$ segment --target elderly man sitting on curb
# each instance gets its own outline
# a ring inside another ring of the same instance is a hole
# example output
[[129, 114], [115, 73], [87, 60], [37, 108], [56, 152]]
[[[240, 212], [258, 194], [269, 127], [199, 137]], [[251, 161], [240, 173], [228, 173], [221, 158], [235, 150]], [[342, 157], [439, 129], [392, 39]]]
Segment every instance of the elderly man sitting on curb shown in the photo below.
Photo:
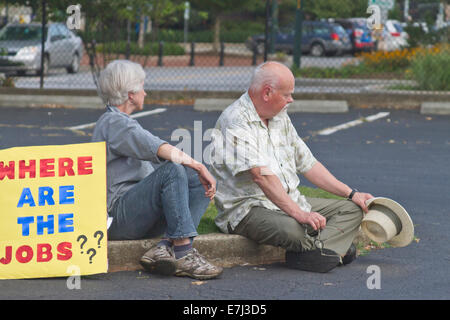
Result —
[[[298, 135], [286, 112], [287, 105], [292, 102], [295, 80], [290, 70], [284, 65], [274, 62], [267, 62], [256, 68], [249, 90], [226, 109], [218, 119], [212, 138], [211, 159], [211, 172], [217, 180], [216, 206], [219, 212], [215, 222], [223, 232], [237, 234], [250, 238], [261, 244], [269, 244], [286, 249], [286, 262], [288, 266], [306, 271], [327, 272], [340, 264], [350, 263], [356, 256], [356, 249], [352, 243], [356, 235], [363, 217], [363, 211], [367, 212], [365, 201], [373, 197], [367, 193], [361, 193], [338, 180], [313, 156], [310, 150]], [[348, 199], [338, 200], [306, 198], [298, 191], [299, 179], [296, 173], [300, 173], [312, 183], [322, 189]]]

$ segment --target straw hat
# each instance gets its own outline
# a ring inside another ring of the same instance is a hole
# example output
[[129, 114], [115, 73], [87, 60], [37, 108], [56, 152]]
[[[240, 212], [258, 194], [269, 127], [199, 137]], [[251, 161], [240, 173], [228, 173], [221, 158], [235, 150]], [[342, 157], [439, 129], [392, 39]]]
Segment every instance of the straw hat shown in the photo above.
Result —
[[412, 242], [414, 235], [414, 227], [411, 219], [406, 210], [399, 204], [393, 200], [381, 197], [369, 199], [366, 203], [369, 210], [362, 221], [361, 227], [366, 235], [372, 240], [379, 243], [387, 242], [394, 247], [402, 247], [406, 246]]

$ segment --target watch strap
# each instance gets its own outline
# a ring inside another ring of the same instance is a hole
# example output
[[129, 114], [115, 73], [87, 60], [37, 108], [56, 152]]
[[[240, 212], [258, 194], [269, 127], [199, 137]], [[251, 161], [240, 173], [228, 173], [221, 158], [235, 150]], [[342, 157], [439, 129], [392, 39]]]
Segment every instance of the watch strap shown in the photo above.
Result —
[[350, 200], [352, 200], [353, 197], [356, 192], [358, 192], [358, 190], [356, 189], [352, 189], [351, 193], [350, 194], [347, 199]]

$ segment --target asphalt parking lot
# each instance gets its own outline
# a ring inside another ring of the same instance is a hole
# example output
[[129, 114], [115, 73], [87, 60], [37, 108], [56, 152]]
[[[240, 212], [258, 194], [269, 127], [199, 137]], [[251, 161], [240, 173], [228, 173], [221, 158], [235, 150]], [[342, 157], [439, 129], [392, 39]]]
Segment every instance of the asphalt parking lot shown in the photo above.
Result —
[[[0, 299], [45, 299], [212, 299], [450, 299], [450, 280], [448, 266], [450, 262], [449, 236], [450, 212], [450, 116], [423, 116], [416, 110], [351, 109], [347, 114], [291, 114], [292, 122], [318, 159], [337, 177], [349, 185], [377, 196], [392, 198], [404, 206], [411, 216], [415, 226], [415, 240], [408, 247], [374, 250], [358, 259], [349, 266], [338, 268], [327, 274], [316, 274], [285, 269], [282, 264], [262, 266], [244, 266], [226, 269], [220, 279], [206, 281], [199, 283], [187, 278], [166, 278], [147, 274], [143, 272], [122, 272], [82, 278], [81, 290], [67, 290], [65, 279], [15, 280], [1, 280]], [[70, 130], [68, 127], [95, 122], [103, 110], [0, 108], [0, 149], [19, 146], [80, 143], [89, 142], [92, 128], [83, 130]], [[213, 127], [220, 112], [195, 112], [191, 106], [169, 106], [154, 105], [146, 106], [146, 110], [166, 107], [166, 111], [137, 119], [143, 127], [175, 145], [180, 141], [170, 140], [174, 129], [185, 128], [192, 134], [192, 140], [202, 139], [204, 131]], [[387, 116], [371, 122], [364, 121], [359, 125], [325, 136], [319, 134], [320, 130], [379, 113], [390, 112]], [[367, 285], [369, 266], [379, 266], [381, 273], [381, 289], [369, 289]], [[301, 183], [309, 184], [304, 178]], [[209, 141], [203, 141], [204, 148]]]

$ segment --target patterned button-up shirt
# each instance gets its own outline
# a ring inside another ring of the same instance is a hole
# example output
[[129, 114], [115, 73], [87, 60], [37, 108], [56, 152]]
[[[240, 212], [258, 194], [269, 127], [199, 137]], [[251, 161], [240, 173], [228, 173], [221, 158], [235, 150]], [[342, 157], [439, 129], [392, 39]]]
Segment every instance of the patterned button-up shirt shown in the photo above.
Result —
[[298, 187], [300, 182], [297, 173], [304, 173], [313, 167], [316, 161], [310, 150], [298, 135], [286, 111], [282, 111], [270, 120], [267, 127], [257, 113], [250, 97], [247, 92], [225, 110], [219, 118], [212, 133], [211, 156], [211, 172], [217, 180], [217, 191], [215, 199], [218, 215], [215, 221], [222, 232], [228, 233], [228, 226], [234, 229], [250, 210], [253, 206], [261, 206], [271, 210], [280, 210], [275, 204], [266, 197], [260, 187], [252, 180], [252, 176], [249, 170], [256, 167], [266, 167], [279, 178], [284, 188], [293, 201], [297, 203], [302, 210], [309, 212], [312, 208], [303, 195], [299, 192]]

